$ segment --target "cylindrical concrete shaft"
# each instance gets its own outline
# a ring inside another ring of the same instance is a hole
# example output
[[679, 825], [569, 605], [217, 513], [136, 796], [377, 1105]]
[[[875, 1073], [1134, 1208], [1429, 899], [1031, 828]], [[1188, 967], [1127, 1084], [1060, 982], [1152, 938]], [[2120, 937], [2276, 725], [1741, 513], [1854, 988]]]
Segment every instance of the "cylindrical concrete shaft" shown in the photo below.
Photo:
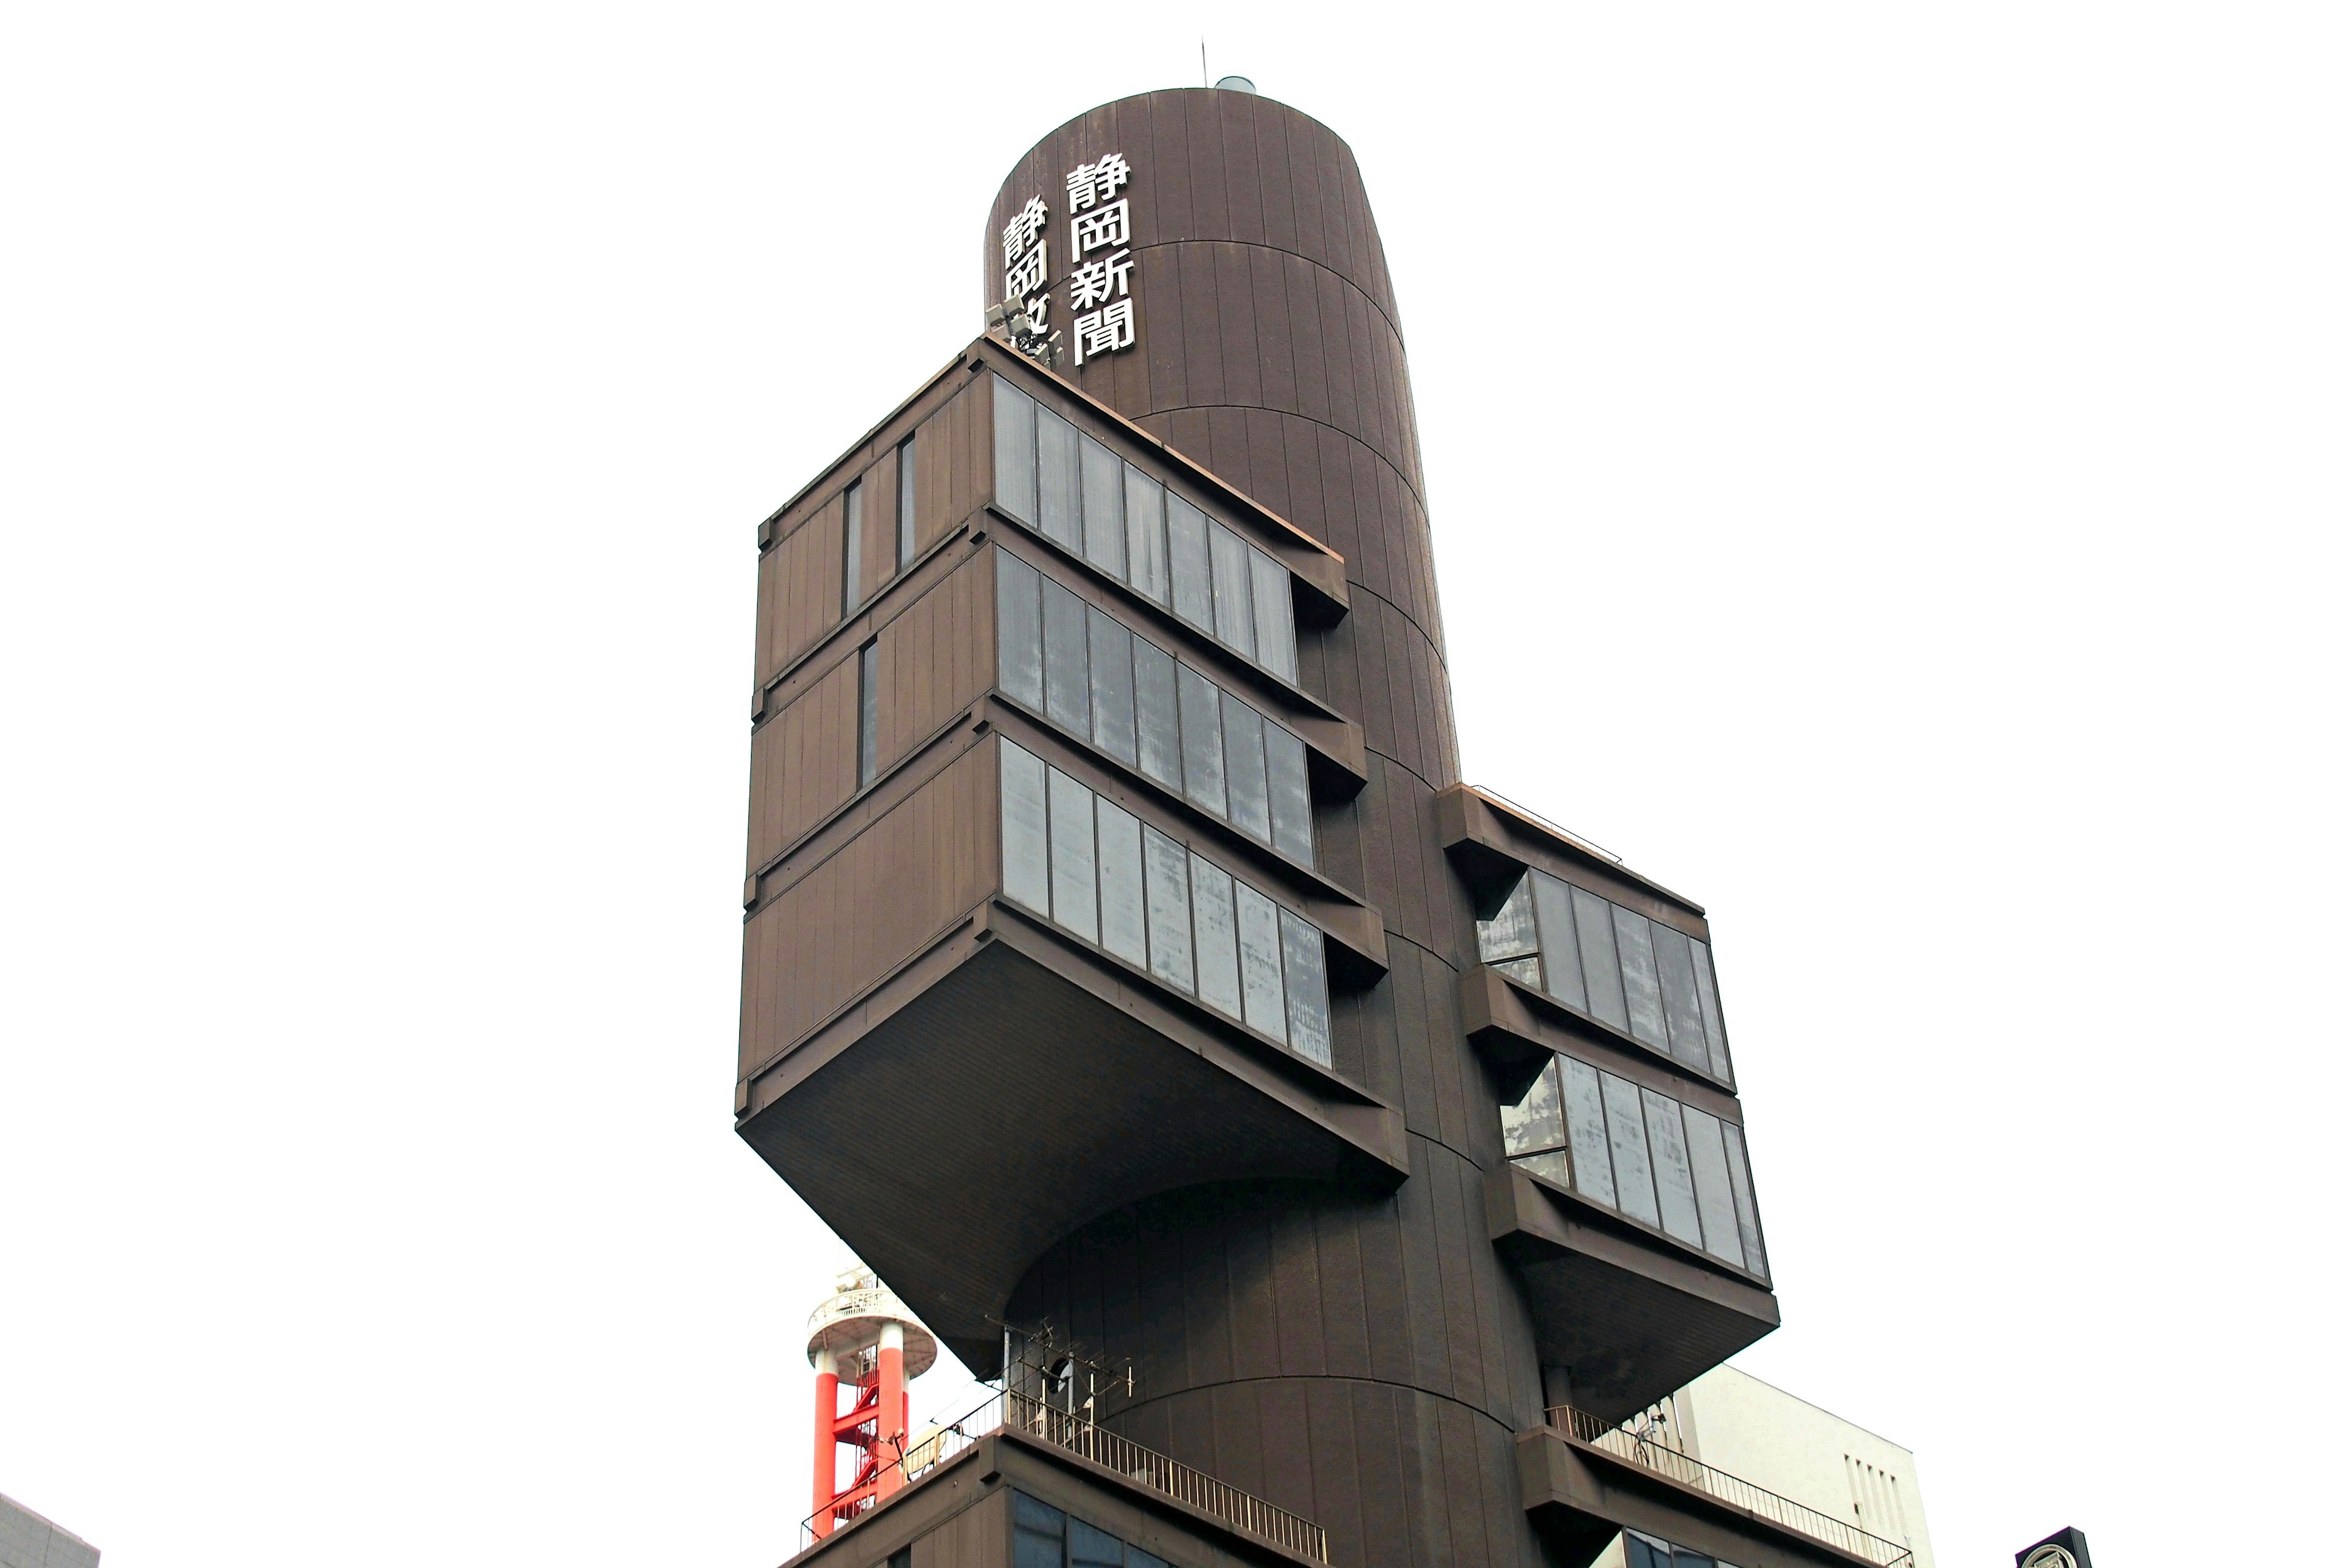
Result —
[[1394, 1194], [1374, 1196], [1300, 1183], [1181, 1193], [1107, 1216], [1041, 1259], [1015, 1295], [1014, 1316], [1048, 1316], [1087, 1342], [1137, 1363], [1140, 1399], [1118, 1423], [1137, 1438], [1325, 1525], [1338, 1565], [1521, 1565], [1542, 1560], [1520, 1505], [1511, 1435], [1540, 1421], [1541, 1386], [1526, 1311], [1487, 1240], [1482, 1176], [1503, 1161], [1496, 1104], [1457, 1019], [1456, 974], [1475, 958], [1473, 912], [1434, 840], [1433, 797], [1459, 773], [1421, 467], [1402, 334], [1381, 244], [1352, 153], [1329, 129], [1277, 101], [1239, 92], [1179, 89], [1118, 100], [1068, 122], [1024, 157], [998, 195], [985, 235], [986, 300], [1003, 298], [1003, 227], [1033, 195], [1045, 202], [1055, 293], [1048, 323], [1071, 335], [1069, 172], [1115, 152], [1126, 160], [1136, 344], [1061, 373], [1346, 557], [1352, 609], [1336, 629], [1301, 636], [1301, 683], [1364, 726], [1370, 781], [1353, 801], [1318, 812], [1318, 862], [1382, 911], [1392, 968], [1375, 988], [1333, 1000], [1337, 1067], [1405, 1111], [1412, 1174]]
[[830, 1505], [835, 1494], [837, 1455], [835, 1428], [838, 1416], [838, 1379], [832, 1352], [819, 1352], [815, 1380], [815, 1415], [813, 1449], [813, 1528], [818, 1536], [829, 1535], [834, 1522]]

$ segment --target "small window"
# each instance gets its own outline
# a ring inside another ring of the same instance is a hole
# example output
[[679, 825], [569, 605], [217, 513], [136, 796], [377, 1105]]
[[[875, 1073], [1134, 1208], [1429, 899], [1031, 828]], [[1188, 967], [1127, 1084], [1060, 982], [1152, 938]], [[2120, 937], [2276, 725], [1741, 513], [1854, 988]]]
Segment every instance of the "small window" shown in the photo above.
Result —
[[917, 487], [914, 437], [910, 436], [897, 447], [898, 505], [896, 563], [902, 570], [914, 555], [916, 543], [916, 507]]
[[1036, 520], [1038, 443], [1036, 430], [1036, 405], [1001, 377], [994, 377], [992, 385], [995, 485], [997, 504], [1012, 515], [1033, 525]]
[[1040, 617], [1041, 575], [1034, 569], [999, 548], [994, 562], [997, 576], [999, 685], [1012, 700], [1033, 711], [1044, 711], [1043, 649]]
[[845, 619], [859, 602], [860, 571], [859, 565], [862, 556], [862, 510], [863, 489], [862, 480], [853, 482], [845, 494], [845, 525], [842, 572], [841, 611]]
[[877, 771], [878, 710], [878, 640], [870, 640], [860, 648], [858, 656], [858, 682], [857, 780], [861, 789], [872, 783]]

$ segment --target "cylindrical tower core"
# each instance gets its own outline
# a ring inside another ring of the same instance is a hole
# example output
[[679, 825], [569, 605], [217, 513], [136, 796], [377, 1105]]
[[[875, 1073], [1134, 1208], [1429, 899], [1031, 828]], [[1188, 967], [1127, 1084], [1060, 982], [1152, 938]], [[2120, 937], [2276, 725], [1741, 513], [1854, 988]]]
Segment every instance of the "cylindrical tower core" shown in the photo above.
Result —
[[[1488, 1239], [1484, 1178], [1504, 1162], [1496, 1103], [1459, 1022], [1457, 973], [1475, 961], [1473, 910], [1436, 842], [1434, 794], [1459, 775], [1413, 406], [1396, 302], [1354, 154], [1333, 132], [1297, 110], [1250, 91], [1181, 89], [1120, 100], [1070, 121], [1025, 155], [1000, 192], [985, 230], [986, 301], [1045, 300], [1045, 328], [1062, 333], [1056, 372], [1344, 556], [1351, 606], [1338, 624], [1300, 632], [1299, 684], [1363, 727], [1369, 780], [1354, 799], [1318, 808], [1316, 863], [1381, 910], [1391, 966], [1374, 988], [1334, 1002], [1335, 1056], [1406, 1117], [1412, 1175], [1391, 1194], [1297, 1182], [1176, 1193], [1103, 1216], [1037, 1261], [1016, 1293], [1008, 1315], [1048, 1320], [1137, 1366], [1138, 1401], [1110, 1419], [1133, 1437], [1325, 1525], [1336, 1564], [1534, 1564], [1543, 1559], [1518, 1508], [1513, 1433], [1541, 1424], [1542, 1387], [1528, 1312]], [[1123, 302], [1127, 342], [1102, 319]]]

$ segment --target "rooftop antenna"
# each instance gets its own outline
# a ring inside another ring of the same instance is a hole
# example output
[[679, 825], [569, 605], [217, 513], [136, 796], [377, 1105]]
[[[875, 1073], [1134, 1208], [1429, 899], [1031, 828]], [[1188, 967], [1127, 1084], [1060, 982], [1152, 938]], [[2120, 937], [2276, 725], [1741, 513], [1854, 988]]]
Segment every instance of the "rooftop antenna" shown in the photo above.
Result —
[[1209, 80], [1205, 53], [1205, 37], [1201, 39], [1201, 50], [1202, 79], [1202, 83], [1205, 89], [1209, 85]]

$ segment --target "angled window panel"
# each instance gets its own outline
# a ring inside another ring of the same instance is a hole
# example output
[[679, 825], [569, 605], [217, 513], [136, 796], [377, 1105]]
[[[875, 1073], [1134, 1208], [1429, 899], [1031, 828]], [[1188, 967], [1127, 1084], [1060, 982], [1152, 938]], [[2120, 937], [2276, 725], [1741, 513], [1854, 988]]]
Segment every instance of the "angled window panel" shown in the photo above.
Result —
[[1237, 879], [1234, 884], [1237, 931], [1239, 941], [1244, 1022], [1250, 1026], [1278, 1040], [1287, 1041], [1279, 911], [1270, 898]]
[[1055, 413], [1040, 407], [1037, 419], [1038, 508], [1032, 521], [1047, 537], [1073, 552], [1082, 553], [1084, 542], [1080, 513], [1079, 434], [1076, 427]]
[[1298, 737], [1269, 719], [1264, 727], [1269, 806], [1274, 847], [1296, 860], [1310, 867], [1314, 864], [1312, 810], [1305, 742]]
[[1213, 635], [1215, 623], [1209, 531], [1212, 525], [1204, 514], [1171, 491], [1166, 498], [1171, 607], [1180, 617], [1201, 631]]
[[1162, 605], [1169, 603], [1170, 592], [1167, 542], [1162, 510], [1162, 486], [1131, 464], [1125, 470], [1128, 581], [1139, 592]]
[[1283, 941], [1286, 999], [1291, 1047], [1300, 1055], [1327, 1068], [1332, 1063], [1328, 984], [1322, 932], [1309, 921], [1287, 910], [1280, 910]]
[[1118, 456], [1083, 432], [1080, 437], [1081, 458], [1082, 514], [1086, 558], [1110, 575], [1124, 580], [1126, 575], [1125, 526], [1121, 503], [1122, 465]]
[[1492, 965], [1535, 955], [1538, 950], [1538, 933], [1533, 916], [1533, 874], [1524, 874], [1492, 919], [1476, 923], [1481, 960]]
[[1160, 980], [1188, 994], [1194, 993], [1194, 964], [1187, 852], [1182, 845], [1148, 826], [1143, 827], [1146, 906], [1150, 970]]
[[1290, 574], [1279, 563], [1253, 546], [1250, 554], [1255, 637], [1259, 663], [1271, 672], [1295, 684], [1297, 679], [1294, 609]]
[[858, 678], [859, 716], [857, 736], [857, 783], [861, 789], [874, 782], [878, 771], [879, 649], [878, 640], [866, 642], [858, 652]]
[[1123, 1543], [1117, 1538], [1079, 1520], [1071, 1519], [1068, 1525], [1069, 1568], [1124, 1568]]
[[1630, 1082], [1604, 1073], [1601, 1076], [1619, 1210], [1655, 1228], [1660, 1222], [1640, 1091]]
[[1648, 1131], [1651, 1159], [1660, 1208], [1659, 1224], [1668, 1234], [1695, 1247], [1704, 1245], [1679, 1102], [1644, 1089], [1642, 1095]]
[[1034, 525], [1037, 519], [1036, 407], [1033, 401], [999, 375], [992, 384], [996, 503], [1011, 515]]
[[1012, 1568], [1067, 1568], [1065, 1558], [1067, 1521], [1065, 1513], [1017, 1490], [1013, 1494], [1013, 1542]]
[[1696, 973], [1691, 956], [1694, 944], [1688, 935], [1655, 921], [1650, 921], [1650, 938], [1673, 1058], [1703, 1072], [1711, 1070], [1707, 1043], [1699, 1005]]
[[1629, 1033], [1644, 1044], [1664, 1052], [1669, 1047], [1654, 957], [1650, 942], [1650, 923], [1645, 918], [1620, 907], [1610, 907], [1623, 983]]
[[1089, 683], [1092, 705], [1093, 740], [1097, 747], [1130, 767], [1137, 763], [1136, 715], [1130, 634], [1114, 618], [1090, 606], [1088, 612]]
[[1557, 1058], [1546, 1065], [1517, 1105], [1503, 1108], [1502, 1120], [1505, 1151], [1513, 1157], [1562, 1146], [1567, 1141], [1561, 1104], [1560, 1063]]
[[1628, 1019], [1612, 919], [1612, 905], [1581, 889], [1572, 889], [1570, 894], [1587, 998], [1587, 1011], [1594, 1017], [1620, 1030], [1627, 1030]]
[[1034, 711], [1042, 712], [1045, 707], [1040, 574], [1000, 547], [995, 552], [998, 617], [999, 684], [1009, 699]]
[[1259, 713], [1230, 694], [1221, 692], [1229, 820], [1241, 830], [1262, 842], [1270, 842], [1271, 831], [1264, 742], [1264, 723]]
[[999, 738], [1003, 889], [1008, 899], [1041, 916], [1050, 916], [1049, 864], [1045, 765], [1042, 760], [1010, 742]]
[[1686, 1104], [1681, 1110], [1705, 1249], [1737, 1267], [1745, 1267], [1736, 1207], [1724, 1146], [1722, 1124], [1717, 1118]]
[[1588, 1064], [1570, 1058], [1560, 1058], [1558, 1065], [1562, 1076], [1562, 1100], [1576, 1191], [1613, 1207], [1617, 1203], [1599, 1072]]
[[1719, 1078], [1728, 1081], [1732, 1075], [1709, 943], [1693, 942], [1692, 953], [1704, 1029], [1707, 1043], [1710, 1069]]
[[1213, 521], [1210, 525], [1212, 579], [1216, 639], [1248, 659], [1255, 659], [1255, 617], [1251, 599], [1247, 544], [1229, 530]]
[[1101, 946], [1141, 968], [1147, 965], [1148, 952], [1141, 825], [1136, 817], [1099, 795], [1095, 800], [1101, 921]]
[[1198, 994], [1202, 1000], [1237, 1021], [1242, 1017], [1242, 999], [1234, 917], [1233, 878], [1211, 863], [1195, 855], [1189, 857], [1192, 898], [1194, 942]]
[[1727, 1122], [1723, 1128], [1727, 1166], [1733, 1191], [1734, 1203], [1748, 1268], [1759, 1275], [1769, 1276], [1751, 1184], [1751, 1174], [1742, 1128]]
[[1535, 925], [1543, 959], [1543, 988], [1558, 1001], [1582, 1011], [1586, 1005], [1583, 974], [1576, 941], [1572, 906], [1568, 884], [1545, 873], [1531, 870], [1526, 880], [1532, 885]]
[[1045, 713], [1051, 720], [1077, 735], [1091, 734], [1087, 614], [1087, 605], [1076, 594], [1047, 578], [1042, 584]]
[[1227, 788], [1219, 689], [1188, 666], [1178, 663], [1176, 675], [1183, 752], [1184, 791], [1188, 797], [1203, 809], [1223, 818], [1227, 810]]
[[1095, 859], [1093, 795], [1086, 786], [1058, 770], [1048, 767], [1048, 815], [1052, 858], [1052, 920], [1091, 942], [1099, 940]]
[[1133, 639], [1134, 673], [1139, 770], [1171, 791], [1182, 792], [1183, 764], [1176, 683], [1176, 665], [1172, 656], [1140, 637]]

